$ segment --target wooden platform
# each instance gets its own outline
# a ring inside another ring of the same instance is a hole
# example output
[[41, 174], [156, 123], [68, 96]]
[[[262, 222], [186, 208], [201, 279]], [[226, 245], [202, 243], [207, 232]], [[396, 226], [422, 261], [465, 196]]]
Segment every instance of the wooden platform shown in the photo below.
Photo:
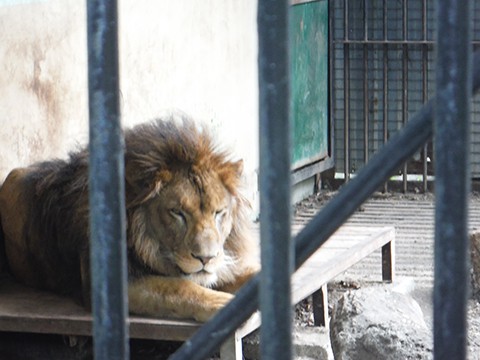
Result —
[[[292, 301], [296, 303], [313, 294], [318, 307], [316, 311], [316, 324], [327, 325], [327, 301], [326, 284], [331, 280], [368, 255], [378, 249], [382, 248], [382, 268], [383, 280], [392, 282], [394, 274], [394, 247], [395, 231], [393, 227], [368, 227], [344, 226], [335, 233], [294, 275], [292, 281]], [[47, 292], [36, 291], [17, 284], [7, 278], [1, 278], [0, 283], [0, 331], [39, 333], [49, 333], [69, 335], [91, 335], [92, 318], [86, 310], [68, 298], [64, 298]], [[182, 341], [187, 339], [202, 325], [196, 322], [167, 319], [157, 319], [135, 316], [129, 317], [130, 337], [135, 338]], [[221, 352], [222, 358], [241, 359], [241, 339], [260, 326], [260, 318], [257, 312], [250, 318], [222, 348]]]

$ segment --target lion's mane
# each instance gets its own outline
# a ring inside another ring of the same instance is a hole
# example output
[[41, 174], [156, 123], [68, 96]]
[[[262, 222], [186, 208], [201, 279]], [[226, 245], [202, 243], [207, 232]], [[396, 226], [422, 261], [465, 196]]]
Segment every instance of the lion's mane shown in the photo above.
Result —
[[[28, 254], [22, 255], [22, 259], [8, 258], [12, 272], [22, 281], [33, 286], [82, 297], [85, 303], [89, 304], [89, 215], [88, 192], [88, 150], [84, 149], [70, 154], [69, 159], [41, 162], [12, 174], [13, 180], [7, 189], [0, 190], [0, 210], [6, 238], [13, 238], [21, 232], [25, 240]], [[235, 200], [232, 210], [232, 228], [224, 244], [225, 251], [235, 264], [219, 274], [214, 286], [221, 286], [232, 281], [251, 260], [255, 249], [250, 235], [249, 205], [241, 193], [241, 178], [238, 171], [238, 162], [232, 162], [230, 153], [220, 149], [209, 132], [184, 116], [180, 119], [161, 119], [125, 130], [125, 178], [127, 225], [127, 248], [129, 279], [135, 279], [158, 273], [150, 264], [148, 258], [155, 255], [152, 251], [162, 251], [162, 239], [156, 239], [158, 244], [152, 245], [148, 219], [143, 214], [143, 206], [162, 191], [165, 184], [173, 176], [191, 177], [191, 181], [201, 182], [204, 172], [215, 173]], [[178, 276], [165, 270], [160, 276]], [[4, 224], [18, 221], [17, 227]], [[8, 208], [13, 201], [17, 209]], [[30, 271], [25, 271], [26, 262]]]

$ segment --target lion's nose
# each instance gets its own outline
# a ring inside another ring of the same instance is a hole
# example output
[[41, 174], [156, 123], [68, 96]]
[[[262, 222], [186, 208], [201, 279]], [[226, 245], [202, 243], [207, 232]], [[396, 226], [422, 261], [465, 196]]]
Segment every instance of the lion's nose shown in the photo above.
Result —
[[216, 256], [207, 256], [199, 255], [192, 253], [191, 256], [198, 260], [204, 265], [205, 265], [211, 261]]

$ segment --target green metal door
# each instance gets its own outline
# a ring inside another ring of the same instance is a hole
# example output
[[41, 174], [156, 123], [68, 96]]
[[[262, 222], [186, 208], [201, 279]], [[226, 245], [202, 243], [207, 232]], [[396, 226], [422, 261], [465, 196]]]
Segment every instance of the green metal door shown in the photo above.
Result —
[[297, 4], [292, 7], [291, 28], [292, 88], [293, 142], [293, 157], [292, 162], [295, 170], [325, 158], [329, 155], [328, 84], [328, 0]]

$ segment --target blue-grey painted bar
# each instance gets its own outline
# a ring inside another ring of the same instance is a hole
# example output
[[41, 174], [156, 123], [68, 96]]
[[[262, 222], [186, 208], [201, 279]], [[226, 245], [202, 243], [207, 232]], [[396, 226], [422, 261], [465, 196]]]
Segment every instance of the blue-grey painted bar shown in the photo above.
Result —
[[[297, 268], [332, 235], [335, 231], [372, 194], [409, 158], [425, 144], [433, 135], [433, 104], [436, 99], [432, 99], [418, 112], [414, 114], [403, 130], [391, 138], [379, 152], [361, 169], [356, 177], [342, 188], [336, 196], [312, 220], [295, 238], [295, 268]], [[259, 275], [244, 286], [230, 303], [201, 328], [197, 333], [184, 343], [178, 351], [171, 356], [171, 360], [202, 360], [210, 356], [258, 307], [258, 297]], [[480, 52], [476, 52], [473, 62], [473, 94], [480, 90]]]
[[259, 71], [260, 143], [260, 224], [262, 269], [260, 279], [260, 307], [262, 319], [260, 348], [262, 359], [288, 360], [292, 358], [291, 339], [291, 319], [292, 315], [290, 278], [293, 271], [293, 249], [291, 238], [290, 220], [291, 214], [290, 185], [290, 103], [288, 33], [288, 2], [275, 0], [259, 0], [258, 5]]
[[469, 152], [470, 148], [469, 134], [470, 130], [471, 45], [470, 1], [439, 0], [437, 4], [437, 43], [436, 83], [438, 96], [435, 106], [435, 120], [434, 124], [435, 142], [435, 190], [436, 196], [435, 227], [435, 270], [434, 293], [434, 359], [466, 359], [466, 334], [467, 330], [466, 313], [468, 281], [468, 196], [470, 189]]
[[91, 269], [92, 308], [94, 320], [93, 327], [95, 359], [129, 359], [128, 340], [126, 287], [127, 280], [126, 271], [125, 207], [124, 188], [123, 139], [120, 123], [117, 10], [116, 0], [88, 0], [87, 5], [89, 105], [90, 127], [90, 223], [91, 245], [90, 253]]

